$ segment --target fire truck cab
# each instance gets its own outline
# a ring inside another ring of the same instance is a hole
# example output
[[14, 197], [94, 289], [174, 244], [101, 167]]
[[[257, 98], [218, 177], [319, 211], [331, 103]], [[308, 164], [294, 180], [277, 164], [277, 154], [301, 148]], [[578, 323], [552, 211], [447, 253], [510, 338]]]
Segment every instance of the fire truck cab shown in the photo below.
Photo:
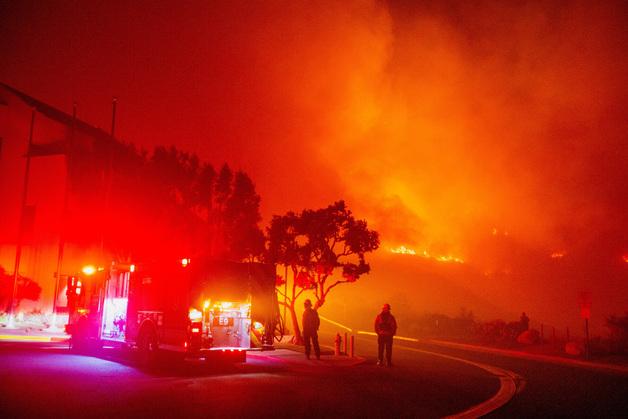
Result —
[[[267, 349], [272, 346], [275, 315], [278, 311], [274, 286], [275, 266], [256, 263], [219, 262], [208, 260], [192, 260], [185, 258], [176, 261], [150, 264], [127, 264], [113, 263], [108, 270], [94, 269], [80, 277], [72, 277], [75, 287], [68, 287], [69, 305], [68, 332], [72, 335], [72, 345], [79, 348], [92, 344], [118, 345], [136, 347], [142, 359], [151, 363], [158, 351], [170, 351], [197, 358], [226, 358], [239, 363], [246, 359], [246, 351], [251, 349], [252, 322], [269, 331], [262, 340]], [[76, 296], [76, 283], [81, 285], [81, 291]]]

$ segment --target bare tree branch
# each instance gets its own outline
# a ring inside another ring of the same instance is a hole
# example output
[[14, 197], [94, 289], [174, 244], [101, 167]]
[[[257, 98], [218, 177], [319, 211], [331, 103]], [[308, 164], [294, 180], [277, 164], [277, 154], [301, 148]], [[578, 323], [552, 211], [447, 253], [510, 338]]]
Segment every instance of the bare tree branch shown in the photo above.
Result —
[[326, 297], [331, 290], [332, 289], [338, 285], [342, 283], [346, 283], [349, 281], [343, 280], [337, 280], [337, 281], [327, 288], [327, 289], [324, 293], [324, 297]]

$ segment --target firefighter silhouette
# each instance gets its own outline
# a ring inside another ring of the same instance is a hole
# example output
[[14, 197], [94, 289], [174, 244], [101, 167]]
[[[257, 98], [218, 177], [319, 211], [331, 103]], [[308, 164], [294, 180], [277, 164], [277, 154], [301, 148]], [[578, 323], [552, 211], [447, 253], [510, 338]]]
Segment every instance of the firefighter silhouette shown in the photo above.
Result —
[[320, 320], [317, 312], [314, 308], [313, 310], [311, 301], [308, 298], [304, 303], [305, 309], [303, 313], [302, 323], [303, 327], [303, 335], [305, 346], [305, 354], [307, 359], [310, 359], [311, 347], [313, 345], [316, 358], [320, 360], [320, 349], [317, 332], [320, 325]]
[[378, 336], [378, 366], [384, 366], [384, 360], [383, 358], [385, 349], [386, 355], [386, 365], [391, 368], [392, 364], [392, 351], [393, 337], [396, 333], [397, 325], [395, 318], [390, 312], [391, 308], [389, 304], [384, 304], [381, 312], [377, 316], [375, 320], [374, 329]]

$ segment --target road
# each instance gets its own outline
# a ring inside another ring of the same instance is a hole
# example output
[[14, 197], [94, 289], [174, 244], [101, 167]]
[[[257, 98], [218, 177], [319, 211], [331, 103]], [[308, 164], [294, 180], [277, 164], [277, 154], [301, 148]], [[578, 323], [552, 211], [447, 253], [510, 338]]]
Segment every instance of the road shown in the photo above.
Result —
[[[130, 356], [119, 351], [105, 350], [97, 357], [69, 354], [64, 344], [0, 343], [0, 416], [5, 417], [223, 417], [440, 417], [459, 412], [488, 399], [498, 390], [499, 381], [485, 371], [470, 365], [420, 352], [424, 350], [436, 350], [510, 368], [527, 377], [527, 386], [511, 402], [494, 413], [495, 417], [572, 416], [627, 416], [622, 399], [628, 394], [625, 377], [521, 361], [476, 355], [411, 343], [396, 344], [393, 369], [374, 366], [374, 341], [369, 338], [357, 337], [358, 353], [369, 358], [359, 366], [332, 368], [327, 360], [291, 364], [269, 357], [256, 357], [243, 365], [217, 368], [197, 362], [188, 362], [151, 371], [138, 370]], [[589, 399], [576, 400], [586, 393]]]
[[399, 354], [396, 367], [389, 369], [376, 367], [372, 361], [353, 367], [329, 368], [325, 360], [293, 365], [270, 359], [252, 359], [244, 365], [219, 369], [192, 362], [148, 372], [137, 369], [130, 358], [117, 351], [105, 351], [97, 357], [70, 354], [62, 344], [2, 343], [0, 347], [0, 405], [5, 417], [126, 417], [130, 416], [173, 417], [383, 417], [439, 417], [460, 411], [491, 396], [497, 389], [497, 380], [477, 368], [462, 365], [420, 354]]
[[526, 380], [525, 388], [506, 405], [489, 415], [491, 418], [573, 417], [609, 417], [628, 418], [628, 376], [624, 374], [590, 370], [582, 368], [483, 353], [476, 353], [426, 344], [410, 344], [404, 343], [403, 346], [432, 350], [496, 366], [515, 372]]

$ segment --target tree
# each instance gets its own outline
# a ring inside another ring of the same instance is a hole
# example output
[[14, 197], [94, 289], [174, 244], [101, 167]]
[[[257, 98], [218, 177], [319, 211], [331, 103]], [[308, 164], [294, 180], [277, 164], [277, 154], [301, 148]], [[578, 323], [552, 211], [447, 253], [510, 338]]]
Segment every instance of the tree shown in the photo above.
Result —
[[[330, 291], [338, 285], [357, 281], [361, 275], [370, 273], [370, 266], [365, 259], [365, 254], [376, 250], [379, 246], [379, 236], [376, 231], [368, 229], [366, 221], [362, 220], [356, 220], [346, 205], [344, 201], [339, 201], [325, 208], [316, 210], [305, 210], [302, 214], [303, 234], [307, 239], [307, 254], [304, 261], [304, 266], [314, 279], [314, 288], [316, 299], [316, 308], [323, 306]], [[334, 272], [339, 268], [343, 271], [340, 277], [333, 277]]]
[[624, 316], [620, 316], [612, 315], [606, 318], [605, 324], [609, 331], [609, 341], [612, 353], [624, 354], [628, 353], [628, 312], [626, 312]]
[[[305, 253], [302, 246], [299, 242], [298, 237], [300, 229], [300, 217], [292, 212], [288, 212], [286, 215], [280, 216], [275, 215], [267, 229], [267, 237], [268, 243], [267, 258], [270, 262], [282, 265], [291, 269], [293, 276], [292, 284], [289, 288], [289, 292], [284, 292], [279, 289], [279, 293], [284, 297], [284, 301], [279, 303], [286, 306], [290, 313], [293, 327], [294, 337], [295, 343], [301, 344], [302, 340], [295, 306], [298, 298], [305, 290], [309, 288], [309, 284], [302, 280], [304, 274], [299, 275], [305, 262], [302, 258]], [[278, 286], [286, 284], [288, 280], [287, 276], [278, 281]]]
[[211, 164], [203, 162], [194, 154], [171, 147], [157, 146], [151, 153], [117, 141], [107, 143], [111, 150], [101, 150], [102, 154], [111, 155], [112, 159], [104, 159], [94, 150], [80, 150], [82, 154], [73, 156], [71, 167], [72, 190], [77, 199], [73, 200], [69, 225], [76, 226], [68, 237], [69, 242], [83, 242], [88, 245], [100, 238], [105, 248], [120, 259], [139, 260], [167, 255], [176, 256], [202, 254], [217, 258], [240, 260], [258, 258], [263, 249], [263, 233], [258, 224], [261, 219], [259, 211], [260, 198], [250, 177], [242, 171], [235, 172], [225, 163], [217, 173]]
[[[16, 293], [15, 298], [16, 300], [14, 304], [16, 308], [20, 305], [21, 301], [25, 299], [35, 301], [39, 300], [41, 293], [41, 286], [31, 279], [18, 274]], [[6, 272], [4, 268], [0, 265], [0, 311], [8, 312], [10, 309], [11, 300], [13, 295], [14, 277]]]
[[232, 259], [243, 259], [245, 258], [254, 259], [262, 254], [264, 249], [264, 235], [258, 224], [261, 219], [259, 209], [261, 198], [256, 192], [254, 184], [248, 175], [241, 171], [237, 171], [233, 180], [233, 185], [231, 189], [231, 194], [226, 200], [224, 214], [226, 242], [229, 244], [228, 253]]
[[300, 343], [300, 333], [295, 307], [296, 301], [303, 292], [313, 289], [316, 300], [315, 308], [323, 306], [331, 290], [340, 284], [356, 282], [360, 276], [369, 272], [370, 268], [364, 255], [379, 248], [379, 237], [376, 231], [368, 229], [366, 221], [356, 219], [343, 201], [338, 201], [328, 207], [316, 210], [304, 210], [298, 215], [290, 212], [283, 216], [274, 216], [268, 231], [268, 257], [271, 262], [277, 263], [291, 268], [293, 275], [291, 291], [289, 295], [284, 295], [287, 307], [290, 311], [295, 331], [295, 339]]

